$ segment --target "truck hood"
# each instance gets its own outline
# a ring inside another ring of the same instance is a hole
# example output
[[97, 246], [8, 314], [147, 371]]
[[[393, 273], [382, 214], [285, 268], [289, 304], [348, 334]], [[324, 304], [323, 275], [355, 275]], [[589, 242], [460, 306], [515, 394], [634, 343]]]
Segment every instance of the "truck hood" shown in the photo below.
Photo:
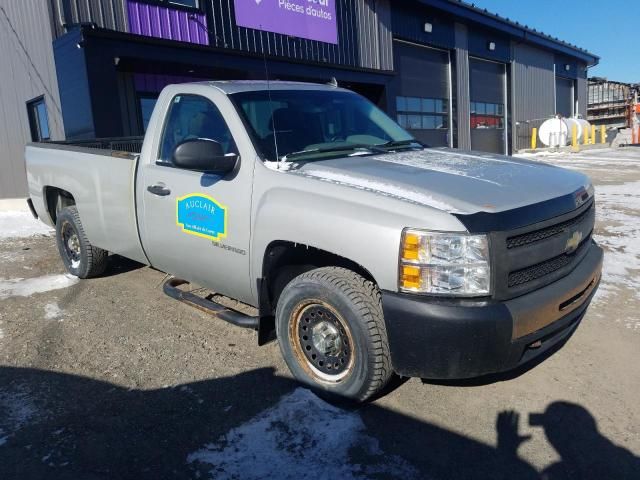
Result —
[[583, 174], [542, 163], [504, 156], [474, 152], [463, 152], [452, 149], [427, 149], [419, 151], [413, 151], [367, 156], [355, 156], [332, 160], [309, 162], [294, 170], [296, 174], [400, 199], [453, 213], [471, 214], [483, 211], [492, 213], [509, 210], [541, 202], [573, 193], [590, 185], [590, 180]]

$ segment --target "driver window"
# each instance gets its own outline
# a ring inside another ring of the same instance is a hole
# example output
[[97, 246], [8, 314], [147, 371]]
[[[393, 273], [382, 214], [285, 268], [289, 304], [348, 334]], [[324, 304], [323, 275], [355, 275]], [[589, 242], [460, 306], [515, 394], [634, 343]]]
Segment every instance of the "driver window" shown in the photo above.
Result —
[[195, 139], [204, 139], [213, 140], [221, 144], [224, 154], [238, 153], [230, 131], [222, 115], [216, 106], [206, 98], [196, 95], [178, 95], [173, 98], [167, 118], [161, 140], [159, 163], [172, 164], [172, 155], [174, 150], [178, 145], [186, 140]]

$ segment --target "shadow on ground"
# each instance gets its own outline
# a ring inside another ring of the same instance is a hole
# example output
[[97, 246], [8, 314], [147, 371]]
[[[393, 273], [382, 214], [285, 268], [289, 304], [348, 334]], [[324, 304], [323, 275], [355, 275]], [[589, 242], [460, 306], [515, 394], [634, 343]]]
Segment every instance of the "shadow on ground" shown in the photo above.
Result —
[[[203, 473], [187, 462], [187, 457], [277, 403], [283, 395], [293, 392], [299, 386], [287, 379], [276, 376], [272, 369], [259, 369], [234, 376], [148, 391], [126, 389], [112, 384], [76, 376], [39, 370], [2, 367], [0, 371], [0, 479], [139, 479], [196, 478]], [[518, 412], [502, 412], [496, 420], [498, 446], [494, 447], [372, 404], [347, 409], [365, 423], [367, 436], [377, 439], [381, 458], [402, 458], [415, 470], [415, 478], [463, 478], [486, 479], [516, 478], [581, 479], [591, 478], [632, 479], [640, 472], [640, 459], [612, 443], [599, 433], [594, 418], [580, 405], [558, 402], [550, 405], [544, 413], [529, 416], [529, 424], [544, 427], [547, 438], [561, 457], [561, 461], [540, 473], [517, 455], [518, 446], [528, 439], [518, 433]], [[356, 446], [350, 453], [351, 463], [366, 465], [372, 449], [362, 451]], [[311, 443], [286, 454], [304, 461], [304, 449], [317, 447]], [[322, 473], [316, 464], [310, 466], [309, 478], [322, 478]], [[286, 478], [286, 472], [273, 473], [269, 478]], [[248, 476], [256, 466], [248, 462], [245, 468]], [[218, 471], [212, 478], [224, 476], [225, 472]], [[388, 478], [384, 473], [374, 478]]]
[[135, 261], [119, 255], [115, 254], [111, 254], [108, 258], [108, 265], [106, 271], [100, 277], [109, 277], [118, 275], [126, 273], [145, 267], [145, 265]]

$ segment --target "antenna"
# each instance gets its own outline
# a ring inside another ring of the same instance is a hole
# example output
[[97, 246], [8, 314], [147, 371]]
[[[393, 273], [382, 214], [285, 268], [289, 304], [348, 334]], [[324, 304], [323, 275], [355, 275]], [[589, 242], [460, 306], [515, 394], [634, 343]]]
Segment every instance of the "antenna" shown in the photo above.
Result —
[[276, 120], [274, 115], [274, 111], [272, 98], [270, 84], [268, 65], [266, 54], [264, 49], [264, 45], [262, 25], [260, 25], [260, 35], [261, 47], [263, 58], [267, 87], [271, 117], [271, 121], [273, 129], [274, 144], [276, 157], [277, 167], [278, 171], [280, 168], [280, 162], [281, 162], [279, 154], [277, 136]]

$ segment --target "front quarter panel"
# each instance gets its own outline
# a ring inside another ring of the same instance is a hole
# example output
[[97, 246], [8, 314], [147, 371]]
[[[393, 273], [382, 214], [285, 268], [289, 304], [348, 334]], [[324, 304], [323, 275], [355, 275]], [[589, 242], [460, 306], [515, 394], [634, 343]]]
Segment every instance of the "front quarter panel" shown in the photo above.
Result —
[[464, 227], [453, 215], [433, 208], [355, 188], [299, 175], [294, 172], [276, 171], [268, 168], [258, 160], [255, 173], [252, 233], [252, 276], [254, 280], [263, 276], [262, 272], [264, 255], [270, 243], [280, 240], [292, 242], [318, 248], [351, 260], [370, 272], [381, 289], [397, 292], [398, 258], [402, 228], [409, 227], [448, 231], [465, 231]]

